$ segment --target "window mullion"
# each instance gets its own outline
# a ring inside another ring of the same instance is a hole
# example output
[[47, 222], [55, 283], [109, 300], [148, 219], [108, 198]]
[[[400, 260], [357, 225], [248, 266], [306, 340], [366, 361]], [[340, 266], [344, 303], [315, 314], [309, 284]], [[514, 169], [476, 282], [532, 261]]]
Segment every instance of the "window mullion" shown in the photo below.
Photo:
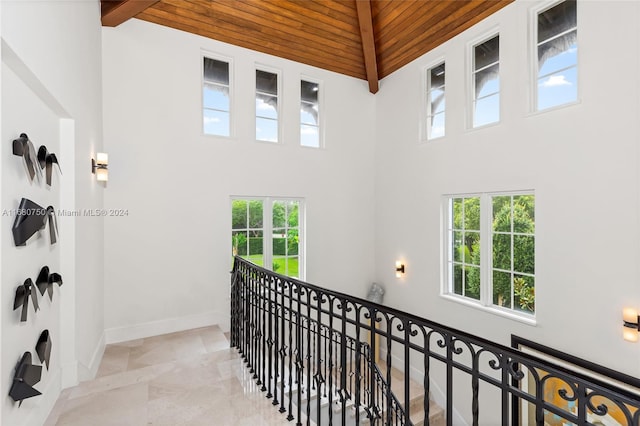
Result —
[[480, 202], [480, 221], [481, 271], [481, 283], [480, 300], [483, 305], [490, 306], [492, 302], [492, 239], [491, 230], [492, 218], [491, 197], [483, 193]]

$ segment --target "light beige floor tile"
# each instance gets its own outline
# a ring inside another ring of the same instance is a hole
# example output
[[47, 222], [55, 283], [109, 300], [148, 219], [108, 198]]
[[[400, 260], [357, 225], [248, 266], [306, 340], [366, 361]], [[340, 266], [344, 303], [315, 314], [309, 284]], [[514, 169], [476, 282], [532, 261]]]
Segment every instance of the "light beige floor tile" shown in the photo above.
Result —
[[148, 386], [145, 382], [69, 400], [68, 399], [65, 411], [58, 419], [57, 426], [84, 426], [88, 425], [97, 426], [125, 425], [130, 426], [146, 425], [148, 417]]

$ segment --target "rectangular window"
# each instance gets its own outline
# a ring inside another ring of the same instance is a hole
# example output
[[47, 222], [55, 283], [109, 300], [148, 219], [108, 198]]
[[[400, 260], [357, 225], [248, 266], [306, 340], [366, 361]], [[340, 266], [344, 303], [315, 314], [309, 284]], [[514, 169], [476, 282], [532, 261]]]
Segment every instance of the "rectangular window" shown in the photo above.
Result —
[[427, 138], [429, 140], [445, 136], [445, 62], [427, 70]]
[[261, 70], [256, 70], [256, 139], [261, 141], [278, 142], [279, 138], [278, 119], [279, 113], [278, 90], [278, 74]]
[[537, 50], [536, 58], [537, 72], [537, 111], [577, 101], [577, 2], [573, 0], [566, 0], [538, 13], [537, 14], [536, 30]]
[[300, 142], [302, 146], [320, 148], [320, 128], [319, 105], [319, 94], [320, 88], [319, 83], [301, 80], [300, 130]]
[[487, 194], [475, 196], [448, 197], [446, 205], [447, 223], [445, 231], [446, 237], [446, 292], [479, 301], [482, 305], [492, 306], [532, 315], [535, 311], [535, 200], [533, 194]]
[[479, 127], [500, 121], [500, 98], [499, 94], [500, 90], [499, 67], [499, 34], [495, 36], [473, 47], [472, 60], [472, 77], [473, 99], [472, 117], [473, 127]]
[[301, 199], [276, 199], [268, 197], [243, 199], [237, 198], [232, 199], [232, 254], [240, 256], [258, 265], [266, 267], [278, 273], [296, 278], [304, 279], [303, 245], [302, 240], [303, 233], [304, 205]]
[[230, 137], [231, 133], [230, 77], [230, 63], [219, 60], [204, 57], [203, 84], [203, 130], [205, 134]]

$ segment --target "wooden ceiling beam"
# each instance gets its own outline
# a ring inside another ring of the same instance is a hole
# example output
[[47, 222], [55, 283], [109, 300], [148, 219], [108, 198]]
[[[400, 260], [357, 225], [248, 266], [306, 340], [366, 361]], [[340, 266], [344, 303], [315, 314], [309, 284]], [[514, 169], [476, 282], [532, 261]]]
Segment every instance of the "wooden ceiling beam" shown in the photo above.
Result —
[[159, 1], [160, 0], [133, 0], [111, 1], [102, 0], [102, 15], [101, 20], [103, 26], [113, 27], [117, 26], [133, 17]]
[[378, 92], [379, 86], [377, 63], [373, 24], [370, 0], [356, 0], [357, 12], [359, 24], [365, 68], [370, 92], [374, 94]]

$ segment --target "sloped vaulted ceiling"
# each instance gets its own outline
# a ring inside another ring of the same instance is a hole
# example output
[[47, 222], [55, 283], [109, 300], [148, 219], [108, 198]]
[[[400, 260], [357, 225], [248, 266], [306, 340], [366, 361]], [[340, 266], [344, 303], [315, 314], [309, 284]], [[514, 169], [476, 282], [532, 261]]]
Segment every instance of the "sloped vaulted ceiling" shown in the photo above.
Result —
[[368, 81], [371, 93], [377, 92], [379, 80], [475, 24], [514, 0], [110, 0], [102, 0], [102, 23], [106, 26], [116, 26], [132, 17], [325, 69]]

